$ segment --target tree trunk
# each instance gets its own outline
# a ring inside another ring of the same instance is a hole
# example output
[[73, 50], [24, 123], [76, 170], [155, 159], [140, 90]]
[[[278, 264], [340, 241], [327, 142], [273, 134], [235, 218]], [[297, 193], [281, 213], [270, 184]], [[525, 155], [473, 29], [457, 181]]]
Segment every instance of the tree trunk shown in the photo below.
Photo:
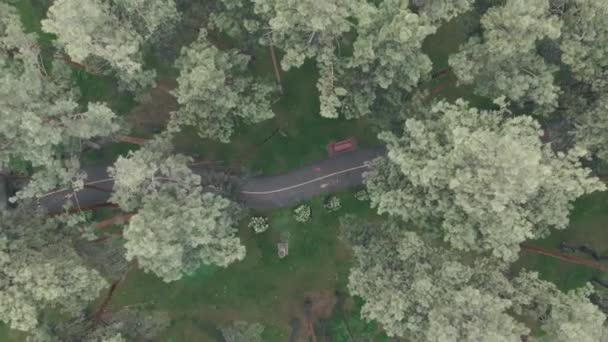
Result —
[[126, 214], [118, 215], [104, 220], [99, 222], [94, 225], [98, 229], [103, 229], [113, 225], [124, 223], [129, 221], [131, 217], [135, 215], [134, 213], [128, 213]]
[[608, 271], [608, 265], [603, 264], [595, 261], [555, 251], [548, 250], [537, 246], [526, 244], [520, 244], [521, 248], [526, 251], [530, 252], [544, 255], [556, 258], [566, 262], [571, 263], [582, 265], [596, 269], [604, 271]]
[[148, 140], [146, 139], [136, 137], [121, 135], [117, 137], [117, 139], [118, 141], [123, 142], [135, 144], [140, 146], [144, 144]]
[[273, 42], [271, 37], [271, 42], [269, 46], [274, 72], [276, 80], [279, 90], [280, 93], [283, 94], [282, 84], [280, 71], [275, 51]]

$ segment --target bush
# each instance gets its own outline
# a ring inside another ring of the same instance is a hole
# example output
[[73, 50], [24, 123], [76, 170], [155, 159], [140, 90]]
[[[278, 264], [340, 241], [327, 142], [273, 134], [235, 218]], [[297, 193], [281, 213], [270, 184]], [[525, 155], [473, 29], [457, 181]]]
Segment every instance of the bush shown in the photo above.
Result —
[[265, 217], [253, 216], [255, 217], [252, 217], [248, 225], [249, 228], [253, 228], [253, 230], [257, 233], [262, 233], [268, 229], [269, 227], [268, 219]]
[[331, 212], [335, 212], [341, 208], [341, 202], [339, 198], [335, 196], [330, 196], [325, 200], [324, 207], [327, 211]]
[[311, 214], [311, 209], [309, 205], [303, 204], [295, 208], [294, 212], [293, 212], [295, 220], [298, 222], [306, 222], [310, 220]]
[[234, 321], [231, 325], [220, 327], [223, 337], [226, 342], [263, 342], [262, 335], [264, 331], [264, 326], [258, 323], [252, 323], [252, 324], [242, 321]]
[[368, 192], [364, 189], [363, 190], [357, 191], [354, 196], [359, 201], [367, 201], [369, 200], [369, 196]]

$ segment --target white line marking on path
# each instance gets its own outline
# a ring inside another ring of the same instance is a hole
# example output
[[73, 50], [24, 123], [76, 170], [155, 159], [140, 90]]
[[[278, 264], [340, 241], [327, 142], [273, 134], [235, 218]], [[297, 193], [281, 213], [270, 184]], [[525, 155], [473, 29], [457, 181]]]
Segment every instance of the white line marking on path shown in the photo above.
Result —
[[324, 179], [340, 174], [345, 173], [359, 169], [364, 168], [368, 168], [369, 166], [368, 164], [364, 164], [359, 166], [339, 171], [320, 177], [301, 183], [295, 185], [274, 190], [266, 191], [242, 191], [243, 194], [248, 194], [259, 195], [270, 194], [284, 191], [292, 189], [316, 182], [320, 180]]

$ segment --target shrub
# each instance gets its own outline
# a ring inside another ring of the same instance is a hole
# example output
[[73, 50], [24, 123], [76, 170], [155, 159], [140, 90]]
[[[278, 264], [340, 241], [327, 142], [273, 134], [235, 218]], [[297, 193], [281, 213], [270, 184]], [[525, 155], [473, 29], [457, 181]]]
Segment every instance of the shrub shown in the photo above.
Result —
[[262, 335], [264, 331], [264, 326], [258, 323], [252, 323], [252, 324], [242, 321], [235, 321], [230, 325], [221, 327], [220, 329], [224, 338], [225, 342], [241, 342], [245, 341], [250, 342], [262, 342], [263, 340]]
[[354, 196], [359, 201], [368, 201], [369, 199], [369, 195], [367, 191], [368, 190], [362, 189], [364, 190], [357, 191]]
[[253, 216], [255, 217], [252, 217], [248, 225], [249, 228], [253, 228], [253, 230], [257, 233], [262, 233], [268, 229], [269, 227], [268, 219], [265, 217]]
[[309, 205], [303, 204], [295, 208], [294, 212], [293, 212], [295, 220], [298, 222], [306, 222], [310, 220], [311, 214], [311, 209]]
[[330, 196], [325, 200], [324, 207], [327, 211], [332, 212], [339, 210], [341, 207], [341, 202], [339, 198], [335, 196]]

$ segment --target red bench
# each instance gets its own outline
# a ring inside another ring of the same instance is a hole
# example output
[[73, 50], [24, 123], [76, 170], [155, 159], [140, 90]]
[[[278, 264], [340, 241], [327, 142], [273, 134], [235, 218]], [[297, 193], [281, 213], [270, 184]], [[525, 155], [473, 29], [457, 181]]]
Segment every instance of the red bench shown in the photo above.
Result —
[[331, 156], [340, 153], [351, 151], [356, 149], [357, 148], [357, 144], [355, 140], [351, 138], [346, 140], [331, 143], [327, 146], [329, 155]]

